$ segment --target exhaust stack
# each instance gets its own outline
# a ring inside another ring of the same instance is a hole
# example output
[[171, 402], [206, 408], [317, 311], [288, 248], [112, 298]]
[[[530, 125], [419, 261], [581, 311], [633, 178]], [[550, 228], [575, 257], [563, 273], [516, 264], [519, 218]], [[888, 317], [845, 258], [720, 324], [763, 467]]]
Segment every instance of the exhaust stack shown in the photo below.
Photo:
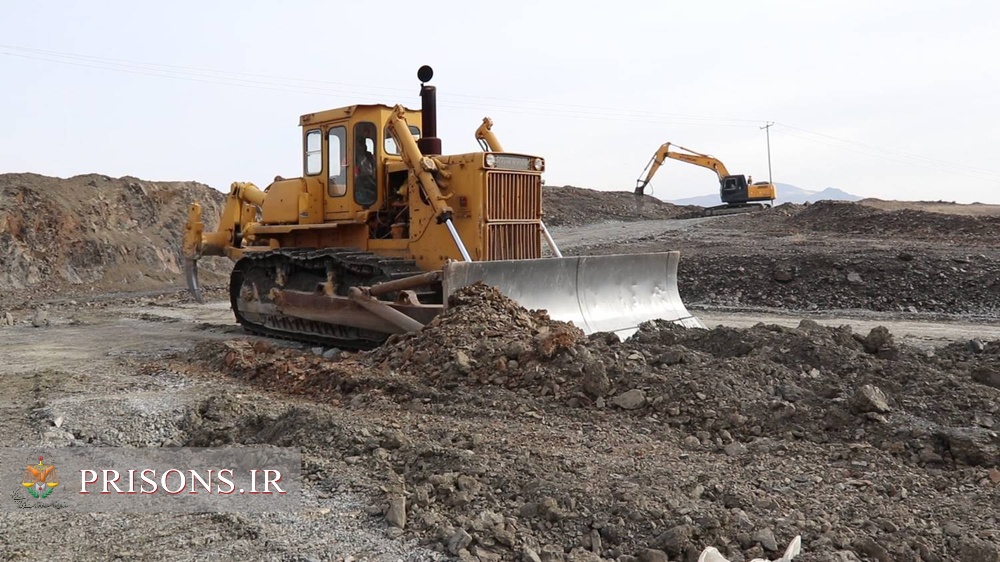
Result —
[[422, 105], [421, 109], [422, 119], [422, 131], [417, 143], [422, 155], [442, 155], [442, 149], [441, 141], [436, 135], [436, 87], [426, 84], [434, 76], [431, 66], [425, 65], [418, 70], [418, 78], [421, 82], [421, 89], [420, 94]]

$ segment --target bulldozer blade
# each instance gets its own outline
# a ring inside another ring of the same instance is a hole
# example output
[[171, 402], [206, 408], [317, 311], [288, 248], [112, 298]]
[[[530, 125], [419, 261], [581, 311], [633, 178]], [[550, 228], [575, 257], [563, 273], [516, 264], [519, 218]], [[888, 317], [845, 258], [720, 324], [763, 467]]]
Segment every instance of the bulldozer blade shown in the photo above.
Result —
[[189, 258], [184, 258], [184, 272], [188, 288], [197, 303], [203, 303], [203, 297], [201, 293], [198, 278], [198, 273], [197, 260]]
[[445, 302], [455, 291], [479, 281], [492, 286], [527, 309], [546, 310], [552, 319], [572, 323], [588, 334], [599, 332], [614, 332], [623, 340], [636, 332], [640, 324], [648, 320], [661, 319], [689, 327], [705, 328], [704, 324], [687, 310], [679, 295], [677, 277], [680, 253], [676, 251], [659, 253], [471, 262], [449, 262], [443, 268], [443, 287]]

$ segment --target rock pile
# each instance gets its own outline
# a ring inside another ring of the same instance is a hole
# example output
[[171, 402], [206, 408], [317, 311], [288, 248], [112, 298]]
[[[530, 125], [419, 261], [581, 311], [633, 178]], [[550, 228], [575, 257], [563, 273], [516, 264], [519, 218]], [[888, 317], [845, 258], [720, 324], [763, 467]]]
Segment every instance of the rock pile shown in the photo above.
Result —
[[335, 451], [348, 465], [364, 465], [383, 477], [384, 502], [370, 510], [398, 534], [417, 536], [432, 548], [471, 560], [694, 560], [706, 546], [716, 546], [732, 561], [772, 556], [795, 535], [803, 536], [803, 560], [994, 560], [999, 555], [1000, 391], [995, 385], [1000, 342], [974, 341], [929, 353], [899, 345], [884, 327], [860, 335], [847, 326], [827, 327], [805, 319], [796, 329], [763, 324], [747, 329], [688, 329], [664, 322], [647, 323], [627, 342], [608, 334], [585, 335], [573, 326], [551, 320], [542, 311], [525, 311], [489, 287], [479, 285], [458, 292], [446, 313], [422, 331], [395, 337], [379, 350], [329, 360], [309, 351], [278, 349], [264, 343], [228, 342], [220, 361], [222, 370], [269, 387], [312, 396], [370, 416], [385, 410], [385, 424], [339, 442]]
[[458, 384], [491, 384], [511, 389], [528, 388], [558, 397], [581, 396], [586, 385], [608, 386], [604, 363], [589, 350], [590, 344], [580, 329], [566, 323], [552, 320], [543, 312], [526, 310], [494, 288], [478, 283], [454, 293], [445, 312], [420, 331], [390, 338], [387, 345], [372, 352], [366, 359], [367, 364], [412, 376], [444, 388]]

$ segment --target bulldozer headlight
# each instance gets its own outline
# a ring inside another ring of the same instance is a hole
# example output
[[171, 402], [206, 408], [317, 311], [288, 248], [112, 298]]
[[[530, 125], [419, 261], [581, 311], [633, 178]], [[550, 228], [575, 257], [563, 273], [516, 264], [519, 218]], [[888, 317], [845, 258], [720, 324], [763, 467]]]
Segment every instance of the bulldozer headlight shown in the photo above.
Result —
[[542, 158], [535, 158], [532, 163], [532, 166], [534, 170], [538, 171], [542, 171], [544, 168], [544, 162]]
[[492, 168], [496, 166], [496, 158], [494, 154], [486, 154], [484, 159], [485, 167]]

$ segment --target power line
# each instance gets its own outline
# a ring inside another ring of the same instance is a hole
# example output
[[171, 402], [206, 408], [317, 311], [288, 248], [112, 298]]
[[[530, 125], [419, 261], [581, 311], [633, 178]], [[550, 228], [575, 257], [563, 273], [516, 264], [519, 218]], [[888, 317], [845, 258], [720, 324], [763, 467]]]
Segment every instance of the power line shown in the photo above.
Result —
[[[9, 56], [88, 68], [92, 68], [139, 75], [242, 87], [273, 91], [319, 95], [326, 97], [337, 95], [352, 94], [362, 96], [375, 96], [371, 92], [339, 90], [309, 86], [297, 86], [273, 82], [221, 76], [208, 76], [200, 74], [188, 75], [184, 72], [155, 70], [142, 67], [95, 62], [84, 62], [76, 60], [65, 60], [17, 53], [3, 52]], [[441, 101], [439, 105], [456, 109], [497, 111], [502, 113], [580, 119], [662, 124], [737, 127], [746, 126], [729, 123], [707, 123], [683, 117], [668, 119], [661, 117], [643, 117], [638, 114], [586, 113], [565, 109], [522, 108], [463, 101]]]
[[908, 165], [913, 165], [941, 172], [945, 172], [954, 175], [992, 182], [1000, 181], [1000, 174], [989, 175], [981, 173], [963, 171], [960, 169], [956, 170], [956, 166], [939, 164], [929, 161], [915, 161], [898, 158], [893, 156], [870, 151], [863, 150], [848, 146], [839, 145], [786, 131], [779, 134], [781, 134], [802, 140], [835, 148], [883, 160], [887, 160]]
[[[171, 75], [192, 76], [199, 78], [223, 79], [247, 83], [276, 85], [300, 87], [282, 82], [328, 85], [352, 88], [348, 90], [323, 87], [310, 89], [325, 92], [358, 95], [383, 95], [372, 91], [410, 92], [405, 89], [327, 81], [218, 70], [184, 66], [134, 61], [4, 45], [0, 45], [0, 49], [19, 51], [30, 55], [7, 52], [3, 54], [67, 64], [78, 61], [88, 62], [108, 70], [132, 69], [142, 72], [163, 72]], [[759, 120], [691, 115], [663, 112], [650, 112], [601, 107], [471, 95], [451, 92], [442, 94], [439, 98], [465, 98], [472, 101], [453, 100], [454, 103], [479, 103], [474, 100], [496, 100], [541, 107], [522, 107], [518, 109], [568, 112], [575, 109], [580, 109], [599, 112], [603, 115], [647, 118], [653, 116], [676, 118], [710, 124], [759, 123]], [[510, 107], [490, 103], [487, 107], [511, 109]], [[574, 116], [579, 116], [579, 112], [573, 112]]]
[[783, 123], [777, 123], [779, 126], [805, 133], [822, 137], [836, 141], [861, 146], [873, 150], [888, 154], [902, 157], [914, 160], [922, 163], [927, 162], [935, 162], [952, 167], [957, 167], [964, 168], [970, 171], [983, 172], [983, 173], [1000, 175], [1000, 171], [965, 165], [943, 160], [897, 150], [893, 149], [884, 148], [862, 142], [845, 139], [834, 136], [828, 134], [811, 131]]
[[[248, 73], [186, 66], [160, 63], [153, 63], [123, 59], [69, 53], [47, 50], [22, 47], [0, 44], [0, 49], [4, 49], [57, 57], [102, 62], [108, 64], [145, 67], [152, 69], [168, 69], [184, 73], [199, 73], [215, 75], [244, 76], [255, 78], [265, 78], [271, 80], [277, 80], [339, 86], [355, 87], [360, 85], [322, 80], [277, 76], [255, 73]], [[368, 85], [364, 86], [371, 89], [401, 92], [408, 91], [401, 88], [394, 88]]]
[[[53, 63], [155, 77], [290, 93], [330, 96], [380, 96], [387, 92], [408, 92], [408, 89], [387, 87], [229, 71], [84, 55], [0, 44], [4, 55]], [[467, 111], [486, 110], [510, 114], [610, 121], [740, 128], [760, 124], [762, 120], [705, 116], [548, 102], [452, 93], [441, 95], [439, 105]], [[956, 169], [967, 171], [966, 177], [993, 180], [1000, 176], [1000, 172], [979, 167], [970, 166], [841, 138], [779, 122], [770, 122], [764, 128], [768, 129], [774, 125], [804, 134], [785, 133], [792, 137], [862, 154], [940, 170], [944, 169], [933, 165], [944, 166], [954, 174]], [[859, 147], [852, 148], [821, 141], [804, 135], [810, 135]], [[502, 101], [520, 105], [501, 105], [490, 102]]]

